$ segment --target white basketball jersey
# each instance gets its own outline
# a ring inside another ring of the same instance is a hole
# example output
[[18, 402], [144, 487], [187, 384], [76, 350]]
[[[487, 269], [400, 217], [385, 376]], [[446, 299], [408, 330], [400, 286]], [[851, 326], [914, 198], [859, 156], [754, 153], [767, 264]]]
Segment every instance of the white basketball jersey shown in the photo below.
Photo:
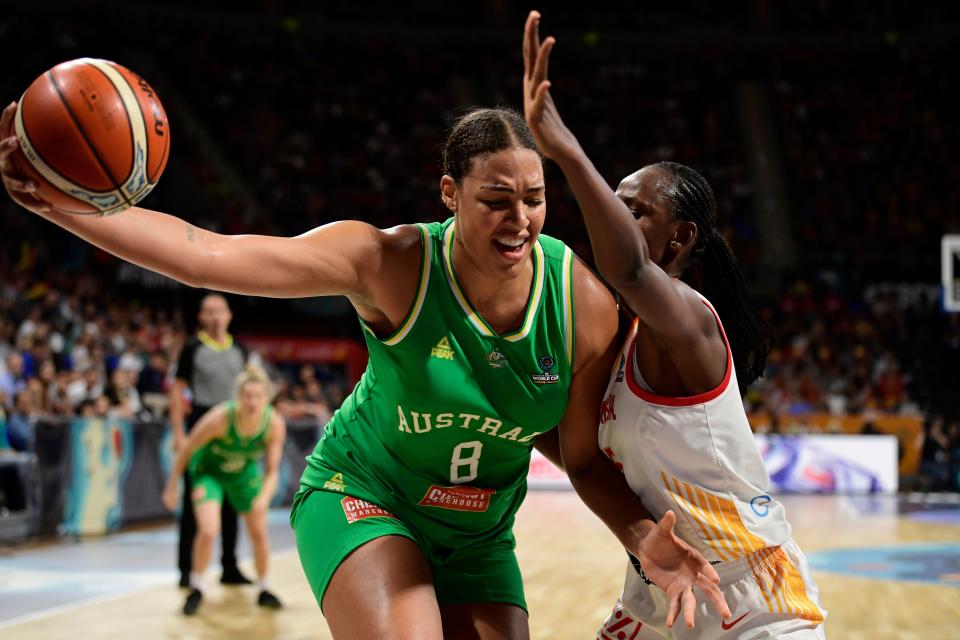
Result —
[[768, 494], [769, 479], [749, 425], [741, 399], [730, 348], [720, 320], [710, 302], [700, 296], [706, 306], [714, 313], [728, 351], [725, 378], [715, 389], [690, 397], [669, 397], [655, 394], [643, 380], [634, 358], [637, 327], [635, 320], [619, 357], [603, 401], [599, 434], [600, 447], [624, 474], [629, 485], [657, 521], [669, 508], [677, 512], [676, 534], [711, 561], [729, 561], [744, 558], [766, 548], [782, 545], [790, 539], [791, 532], [782, 505]]

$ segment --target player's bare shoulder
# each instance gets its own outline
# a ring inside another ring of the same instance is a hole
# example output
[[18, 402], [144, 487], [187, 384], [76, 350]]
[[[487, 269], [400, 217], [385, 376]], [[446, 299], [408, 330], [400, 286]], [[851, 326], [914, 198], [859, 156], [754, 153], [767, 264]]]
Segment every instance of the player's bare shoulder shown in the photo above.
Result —
[[423, 246], [420, 229], [414, 224], [404, 224], [392, 228], [375, 230], [375, 246], [366, 254], [363, 263], [364, 296], [351, 296], [352, 302], [366, 322], [379, 331], [389, 332], [395, 328], [406, 314], [413, 302], [420, 277]]
[[687, 307], [697, 320], [697, 328], [699, 328], [701, 336], [708, 339], [720, 337], [717, 321], [717, 319], [709, 306], [703, 303], [704, 298], [692, 287], [678, 278], [673, 278], [674, 287], [680, 292], [683, 297]]
[[585, 361], [599, 354], [605, 353], [617, 336], [618, 318], [616, 303], [613, 296], [605, 284], [587, 267], [578, 258], [574, 260], [573, 275], [573, 294], [574, 300], [576, 353], [575, 358], [575, 368], [579, 368]]

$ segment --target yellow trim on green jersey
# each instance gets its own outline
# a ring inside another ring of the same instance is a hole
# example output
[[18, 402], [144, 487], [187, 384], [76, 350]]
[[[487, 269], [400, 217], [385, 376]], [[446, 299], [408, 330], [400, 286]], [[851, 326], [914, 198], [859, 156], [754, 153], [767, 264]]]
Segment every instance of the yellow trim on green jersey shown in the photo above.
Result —
[[572, 251], [569, 247], [564, 247], [564, 252], [562, 272], [562, 285], [564, 328], [564, 333], [566, 353], [569, 364], [573, 368], [574, 358], [574, 343], [575, 339], [574, 328], [573, 303], [573, 259], [574, 255]]
[[[443, 255], [445, 271], [450, 288], [462, 310], [476, 330], [484, 336], [493, 337], [498, 335], [472, 307], [460, 286], [453, 268], [453, 259], [452, 254], [455, 223], [449, 225], [445, 232], [443, 240]], [[534, 323], [543, 294], [544, 276], [544, 255], [538, 239], [532, 253], [534, 272], [530, 296], [528, 300], [524, 321], [519, 330], [502, 336], [506, 341], [515, 342], [527, 337]]]
[[543, 250], [538, 240], [533, 249], [534, 276], [528, 308], [524, 323], [519, 331], [509, 335], [504, 336], [504, 339], [511, 342], [516, 342], [526, 337], [529, 333], [532, 327], [543, 295], [544, 271], [544, 257]]
[[400, 326], [388, 337], [380, 339], [361, 317], [360, 319], [361, 327], [372, 336], [388, 346], [394, 346], [400, 343], [410, 332], [419, 316], [424, 304], [428, 288], [431, 270], [433, 248], [431, 239], [422, 224], [417, 224], [416, 226], [420, 234], [422, 248], [420, 273], [414, 302]]

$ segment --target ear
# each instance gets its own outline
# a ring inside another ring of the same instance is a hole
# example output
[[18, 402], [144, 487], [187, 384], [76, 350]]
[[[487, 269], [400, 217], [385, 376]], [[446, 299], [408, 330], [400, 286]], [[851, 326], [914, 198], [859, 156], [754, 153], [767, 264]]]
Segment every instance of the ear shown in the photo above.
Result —
[[696, 223], [691, 221], [679, 221], [670, 242], [670, 248], [674, 251], [678, 253], [685, 248], [689, 247], [691, 251], [697, 240], [699, 231]]
[[445, 206], [453, 213], [457, 213], [457, 203], [458, 189], [455, 181], [450, 175], [444, 175], [441, 179], [440, 187], [441, 189], [441, 199]]

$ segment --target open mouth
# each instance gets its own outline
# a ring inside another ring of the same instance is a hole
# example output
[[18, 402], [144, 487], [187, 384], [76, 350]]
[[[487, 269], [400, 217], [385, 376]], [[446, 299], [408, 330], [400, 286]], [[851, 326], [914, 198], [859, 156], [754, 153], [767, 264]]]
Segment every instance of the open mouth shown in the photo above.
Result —
[[523, 255], [524, 248], [526, 244], [526, 238], [501, 238], [493, 240], [493, 245], [501, 255], [509, 260], [515, 261], [521, 259]]

